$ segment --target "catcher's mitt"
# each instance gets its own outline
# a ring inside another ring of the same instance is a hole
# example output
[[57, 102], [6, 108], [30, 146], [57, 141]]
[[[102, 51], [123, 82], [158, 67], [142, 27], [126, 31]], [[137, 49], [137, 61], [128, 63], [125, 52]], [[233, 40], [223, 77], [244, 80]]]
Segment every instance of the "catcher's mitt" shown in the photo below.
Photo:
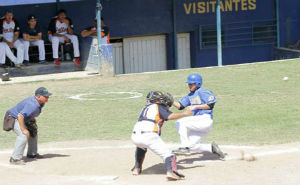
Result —
[[31, 137], [35, 137], [37, 136], [38, 128], [37, 123], [36, 125], [36, 120], [34, 119], [32, 120], [31, 120], [25, 123], [25, 125], [27, 128], [29, 132]]
[[171, 107], [172, 106], [174, 102], [174, 98], [173, 97], [170, 93], [166, 92], [165, 94], [164, 92], [162, 103], [163, 103], [168, 106]]

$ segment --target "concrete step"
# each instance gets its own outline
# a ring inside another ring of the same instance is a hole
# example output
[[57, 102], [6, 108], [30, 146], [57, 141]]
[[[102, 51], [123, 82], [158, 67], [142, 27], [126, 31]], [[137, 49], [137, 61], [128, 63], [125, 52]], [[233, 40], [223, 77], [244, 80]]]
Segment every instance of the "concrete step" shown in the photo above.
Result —
[[32, 64], [29, 66], [25, 66], [21, 69], [15, 68], [8, 67], [10, 68], [0, 68], [0, 74], [7, 73], [12, 77], [29, 76], [46, 74], [59, 73], [68, 72], [79, 71], [83, 71], [84, 68], [82, 67], [78, 67], [74, 62], [70, 61], [63, 61], [65, 62], [61, 62], [61, 66], [55, 66], [53, 62], [49, 62], [46, 64]]

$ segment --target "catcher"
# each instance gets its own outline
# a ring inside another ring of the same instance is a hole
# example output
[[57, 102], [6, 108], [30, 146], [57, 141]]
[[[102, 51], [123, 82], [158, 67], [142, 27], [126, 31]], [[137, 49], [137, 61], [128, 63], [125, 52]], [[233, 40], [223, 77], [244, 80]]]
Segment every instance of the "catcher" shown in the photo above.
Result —
[[188, 109], [184, 112], [180, 113], [173, 113], [168, 110], [172, 105], [174, 100], [172, 96], [168, 93], [163, 94], [162, 92], [158, 91], [150, 91], [147, 96], [147, 104], [142, 110], [139, 116], [137, 123], [135, 124], [131, 138], [133, 142], [136, 146], [135, 159], [135, 164], [131, 171], [133, 175], [139, 175], [142, 171], [142, 165], [148, 148], [164, 160], [167, 171], [167, 180], [179, 180], [184, 178], [184, 175], [178, 173], [177, 168], [176, 161], [176, 157], [170, 150], [160, 137], [161, 132], [161, 128], [164, 122], [168, 120], [172, 120], [192, 115], [192, 111]]
[[25, 99], [20, 102], [14, 107], [7, 111], [4, 118], [4, 122], [3, 129], [7, 131], [12, 130], [16, 133], [17, 137], [14, 150], [12, 155], [10, 158], [10, 164], [19, 165], [23, 165], [26, 163], [22, 159], [26, 144], [28, 143], [27, 158], [31, 158], [38, 159], [43, 157], [37, 153], [37, 138], [38, 140], [37, 132], [37, 126], [35, 118], [40, 114], [43, 107], [48, 100], [51, 95], [46, 88], [40, 86], [35, 92], [35, 96], [29, 97]]

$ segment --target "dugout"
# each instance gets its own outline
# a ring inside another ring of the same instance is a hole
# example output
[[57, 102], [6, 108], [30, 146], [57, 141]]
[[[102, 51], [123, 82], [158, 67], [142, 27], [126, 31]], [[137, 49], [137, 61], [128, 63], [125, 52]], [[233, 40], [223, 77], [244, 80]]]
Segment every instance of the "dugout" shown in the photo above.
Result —
[[[114, 48], [114, 60], [116, 73], [129, 73], [181, 68], [213, 66], [218, 65], [217, 57], [216, 16], [216, 0], [100, 0], [103, 7], [102, 14], [106, 24], [110, 29], [111, 42]], [[224, 65], [247, 63], [274, 60], [276, 55], [276, 47], [287, 47], [300, 41], [300, 0], [221, 0], [222, 56]], [[96, 0], [61, 0], [58, 5], [55, 0], [38, 1], [34, 0], [28, 1], [19, 1], [3, 3], [0, 7], [0, 14], [7, 8], [13, 9], [16, 17], [21, 25], [26, 23], [26, 14], [33, 13], [37, 15], [45, 34], [50, 18], [55, 15], [57, 6], [66, 9], [75, 26], [75, 31], [78, 35], [86, 27], [92, 25], [95, 17], [95, 10]], [[87, 60], [91, 39], [80, 39], [82, 60]]]

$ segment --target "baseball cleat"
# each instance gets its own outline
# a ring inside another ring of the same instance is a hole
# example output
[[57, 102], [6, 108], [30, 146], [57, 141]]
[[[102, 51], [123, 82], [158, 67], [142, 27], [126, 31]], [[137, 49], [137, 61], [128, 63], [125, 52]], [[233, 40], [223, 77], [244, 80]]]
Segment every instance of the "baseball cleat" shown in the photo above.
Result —
[[181, 174], [176, 171], [168, 171], [167, 174], [167, 180], [171, 181], [182, 180], [186, 177], [185, 176]]
[[10, 161], [9, 159], [10, 164], [15, 165], [25, 165], [25, 162], [23, 160], [19, 160], [13, 159], [11, 156]]
[[58, 59], [54, 59], [55, 66], [60, 66], [61, 65], [59, 59], [57, 58]]
[[225, 157], [225, 155], [221, 150], [218, 145], [214, 142], [212, 142], [211, 146], [212, 144], [212, 153], [213, 153], [219, 156], [220, 159], [224, 159]]
[[172, 150], [172, 153], [178, 155], [184, 155], [188, 156], [192, 154], [191, 153], [188, 147], [181, 147], [176, 150]]
[[27, 154], [27, 158], [38, 159], [40, 159], [45, 158], [43, 156], [38, 153], [34, 155]]
[[139, 168], [134, 168], [130, 171], [132, 171], [132, 175], [136, 175], [135, 176], [140, 174], [141, 173], [141, 169]]
[[76, 65], [80, 67], [81, 63], [80, 62], [80, 58], [79, 57], [75, 57], [73, 61], [77, 64]]

